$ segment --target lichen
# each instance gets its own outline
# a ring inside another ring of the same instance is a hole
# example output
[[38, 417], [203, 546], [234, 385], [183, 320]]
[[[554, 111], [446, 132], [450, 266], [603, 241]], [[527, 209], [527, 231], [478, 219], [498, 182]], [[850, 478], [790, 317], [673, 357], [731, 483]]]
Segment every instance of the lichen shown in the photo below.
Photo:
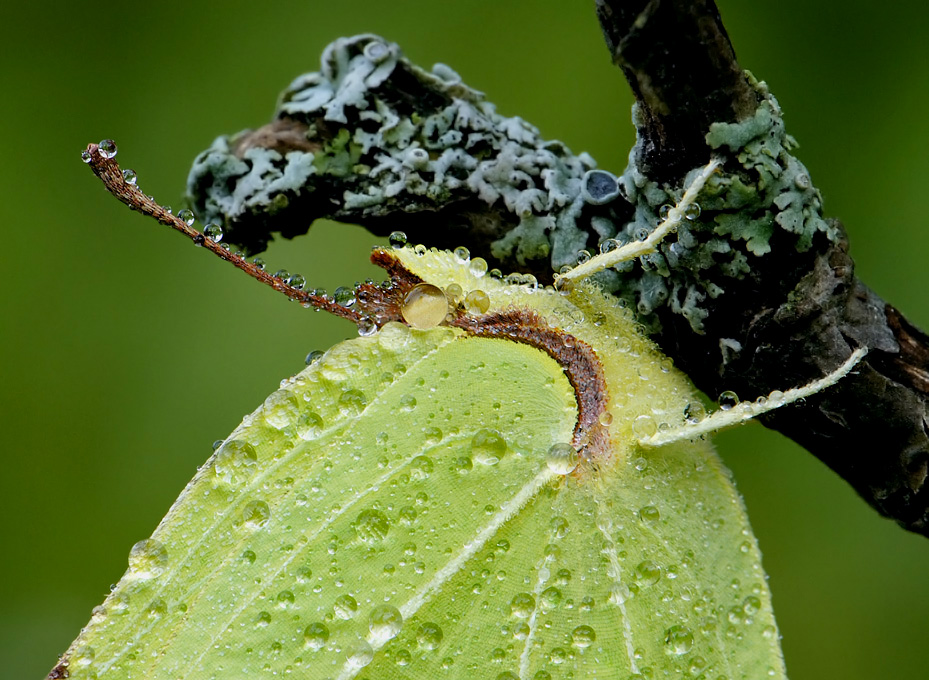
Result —
[[[618, 196], [615, 176], [601, 171], [589, 175], [595, 164], [588, 154], [574, 155], [561, 142], [544, 140], [536, 128], [518, 117], [502, 117], [482, 94], [464, 85], [456, 72], [439, 63], [429, 73], [404, 60], [397, 46], [371, 34], [336, 40], [323, 53], [321, 71], [297, 77], [281, 96], [276, 118], [301, 121], [311, 140], [325, 127], [330, 139], [320, 149], [279, 151], [253, 147], [237, 157], [237, 145], [247, 131], [231, 138], [223, 136], [196, 159], [188, 181], [188, 192], [200, 219], [230, 224], [246, 216], [268, 212], [277, 195], [287, 196], [286, 204], [324, 184], [332, 201], [331, 216], [358, 221], [399, 212], [433, 211], [456, 201], [472, 197], [511, 215], [516, 228], [490, 244], [493, 257], [523, 265], [532, 260], [551, 258], [554, 267], [574, 263], [578, 250], [588, 247], [587, 224], [577, 224], [586, 206], [601, 206]], [[616, 219], [607, 206], [593, 211], [611, 225]], [[403, 93], [386, 81], [392, 77], [402, 82]]]
[[[279, 124], [298, 127], [300, 139], [273, 148], [251, 141], [249, 130], [232, 137], [220, 137], [194, 161], [187, 189], [200, 220], [221, 222], [234, 243], [236, 223], [252, 221], [277, 232], [285, 213], [305, 220], [323, 216], [368, 223], [380, 218], [420, 212], [432, 213], [465, 201], [484, 203], [513, 227], [491, 239], [489, 255], [514, 266], [539, 269], [544, 260], [556, 271], [577, 261], [579, 253], [643, 238], [660, 223], [662, 206], [675, 204], [699, 169], [694, 169], [679, 187], [660, 184], [643, 174], [636, 163], [645, 140], [639, 138], [621, 177], [599, 169], [588, 154], [575, 155], [560, 142], [544, 140], [537, 129], [519, 117], [503, 117], [481, 93], [468, 87], [452, 69], [440, 63], [427, 72], [403, 58], [397, 46], [371, 34], [336, 40], [323, 51], [321, 71], [297, 77], [280, 97], [276, 117]], [[755, 83], [761, 102], [754, 116], [739, 123], [714, 123], [706, 137], [708, 154], [723, 158], [722, 170], [708, 181], [699, 199], [700, 215], [690, 214], [658, 252], [595, 275], [601, 285], [633, 305], [644, 324], [657, 327], [656, 312], [665, 308], [686, 318], [694, 330], [701, 332], [711, 302], [733, 289], [771, 249], [776, 234], [786, 234], [797, 251], [809, 250], [818, 236], [835, 241], [837, 230], [822, 218], [820, 196], [803, 165], [791, 154], [797, 144], [785, 131], [779, 107], [762, 82]], [[256, 240], [262, 247], [270, 234]]]
[[[630, 273], [602, 278], [609, 290], [635, 304], [641, 318], [647, 322], [654, 311], [664, 304], [688, 319], [693, 330], [701, 332], [708, 313], [704, 302], [719, 297], [751, 272], [755, 260], [771, 252], [773, 237], [778, 230], [793, 235], [792, 244], [799, 253], [809, 250], [818, 234], [833, 242], [838, 238], [837, 228], [822, 218], [822, 199], [803, 164], [791, 154], [798, 143], [786, 133], [779, 106], [764, 84], [751, 79], [762, 99], [755, 115], [739, 123], [713, 123], [706, 137], [708, 153], [723, 159], [723, 170], [709, 179], [699, 199], [700, 210], [678, 228], [677, 236], [660, 245], [660, 253]], [[679, 188], [660, 185], [641, 173], [636, 162], [645, 139], [639, 138], [629, 157], [629, 163], [619, 182], [626, 198], [635, 205], [634, 219], [620, 229], [620, 239], [630, 240], [651, 231], [658, 225], [663, 205], [676, 205], [698, 169], [693, 170]], [[655, 272], [668, 280], [661, 287], [654, 279]], [[633, 121], [638, 124], [638, 111], [634, 106]]]

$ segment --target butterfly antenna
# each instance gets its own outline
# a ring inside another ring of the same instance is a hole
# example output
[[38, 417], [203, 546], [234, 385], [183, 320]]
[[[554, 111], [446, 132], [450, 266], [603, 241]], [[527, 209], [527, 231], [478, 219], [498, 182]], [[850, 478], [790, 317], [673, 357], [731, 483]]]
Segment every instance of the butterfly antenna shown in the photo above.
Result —
[[271, 274], [264, 270], [263, 265], [248, 261], [242, 254], [234, 252], [221, 244], [221, 229], [207, 227], [204, 234], [193, 228], [193, 214], [189, 211], [182, 211], [176, 215], [156, 202], [154, 198], [143, 193], [136, 184], [136, 174], [130, 170], [121, 170], [114, 158], [118, 149], [112, 140], [105, 140], [97, 144], [89, 144], [81, 154], [82, 159], [103, 183], [108, 192], [132, 209], [153, 218], [159, 222], [180, 232], [189, 238], [198, 246], [205, 248], [249, 275], [304, 306], [318, 309], [352, 321], [360, 326], [370, 321], [362, 311], [344, 306], [326, 295], [303, 289], [302, 285], [294, 285], [290, 280]]

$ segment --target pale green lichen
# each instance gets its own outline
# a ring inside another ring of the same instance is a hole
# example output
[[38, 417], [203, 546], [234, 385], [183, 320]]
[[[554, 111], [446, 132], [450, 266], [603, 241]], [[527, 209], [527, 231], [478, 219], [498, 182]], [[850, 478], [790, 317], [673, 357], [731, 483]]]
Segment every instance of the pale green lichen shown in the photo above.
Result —
[[[627, 168], [619, 178], [596, 167], [589, 154], [574, 155], [560, 142], [543, 140], [537, 129], [518, 117], [506, 118], [448, 67], [437, 63], [429, 73], [403, 59], [397, 46], [371, 34], [337, 40], [324, 50], [320, 72], [299, 76], [280, 97], [278, 117], [305, 125], [307, 144], [283, 152], [255, 146], [235, 155], [240, 137], [221, 137], [195, 160], [187, 187], [201, 220], [229, 224], [250, 216], [273, 229], [274, 217], [314, 193], [321, 197], [323, 215], [352, 222], [416, 212], [435, 212], [464, 200], [483, 202], [515, 226], [490, 244], [490, 256], [522, 266], [547, 259], [554, 270], [576, 263], [579, 251], [595, 250], [609, 238], [621, 243], [642, 238], [658, 226], [662, 206], [675, 204], [699, 169], [694, 169], [680, 186], [666, 187], [643, 174], [637, 164], [642, 138], [632, 150]], [[708, 301], [724, 295], [770, 252], [773, 240], [802, 252], [809, 250], [818, 236], [834, 242], [838, 231], [821, 215], [821, 198], [803, 165], [791, 154], [797, 143], [785, 132], [780, 108], [762, 83], [755, 83], [761, 103], [753, 116], [739, 123], [713, 123], [707, 136], [707, 157], [720, 156], [724, 169], [709, 179], [698, 200], [702, 211], [694, 220], [685, 220], [657, 252], [595, 275], [601, 285], [633, 305], [643, 323], [657, 325], [656, 311], [666, 307], [684, 316], [698, 333], [708, 313]]]
[[[706, 137], [710, 153], [724, 160], [724, 170], [709, 179], [699, 199], [700, 217], [681, 223], [676, 238], [662, 244], [658, 253], [647, 257], [639, 269], [614, 275], [601, 274], [601, 280], [609, 290], [633, 303], [644, 321], [663, 304], [686, 317], [695, 331], [702, 331], [707, 299], [718, 298], [751, 271], [754, 259], [770, 253], [772, 239], [779, 230], [794, 235], [793, 246], [799, 252], [809, 251], [817, 234], [833, 243], [838, 237], [838, 229], [822, 218], [822, 200], [805, 167], [791, 154], [798, 144], [786, 133], [778, 104], [763, 85], [752, 80], [762, 98], [755, 115], [740, 123], [714, 123]], [[676, 204], [698, 170], [691, 171], [681, 187], [672, 188], [656, 183], [641, 173], [636, 162], [642, 139], [630, 153], [630, 162], [619, 181], [625, 195], [635, 206], [635, 218], [620, 231], [626, 241], [653, 230], [659, 222], [661, 206]]]

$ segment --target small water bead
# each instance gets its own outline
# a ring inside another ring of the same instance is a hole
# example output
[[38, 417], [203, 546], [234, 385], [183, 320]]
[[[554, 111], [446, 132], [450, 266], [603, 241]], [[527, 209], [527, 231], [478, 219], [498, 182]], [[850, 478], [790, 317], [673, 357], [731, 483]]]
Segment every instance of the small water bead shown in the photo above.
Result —
[[472, 437], [471, 446], [471, 455], [473, 460], [478, 463], [489, 466], [496, 465], [502, 459], [506, 452], [507, 448], [507, 443], [501, 434], [495, 430], [481, 429]]
[[660, 579], [661, 573], [661, 569], [657, 564], [650, 560], [646, 560], [637, 565], [635, 572], [637, 582], [641, 585], [648, 586], [654, 585]]
[[447, 297], [441, 289], [434, 285], [426, 283], [419, 283], [406, 294], [401, 305], [401, 315], [408, 325], [415, 329], [424, 330], [434, 328], [443, 322], [449, 312], [449, 305]]
[[301, 291], [304, 287], [306, 282], [305, 277], [300, 274], [293, 274], [287, 279], [287, 283], [294, 288]]
[[469, 262], [470, 258], [470, 251], [466, 247], [460, 246], [454, 249], [453, 254], [456, 260], [460, 264], [464, 264]]
[[316, 362], [324, 356], [325, 352], [318, 350], [313, 350], [306, 356], [305, 361], [306, 365], [310, 365]]
[[492, 268], [494, 269], [490, 269], [488, 273], [491, 278], [499, 280], [503, 279], [503, 274], [501, 270], [497, 268]]
[[134, 170], [130, 169], [123, 169], [122, 174], [123, 180], [130, 185], [136, 185], [137, 181], [137, 174]]
[[650, 232], [646, 227], [640, 227], [635, 230], [634, 234], [634, 238], [638, 241], [644, 241], [648, 239]]
[[633, 420], [632, 427], [633, 433], [640, 438], [647, 438], [656, 434], [658, 429], [655, 419], [651, 415], [645, 414], [638, 416]]
[[737, 395], [734, 391], [728, 390], [720, 394], [717, 400], [719, 406], [721, 410], [727, 411], [732, 409], [739, 403], [739, 399]]
[[540, 595], [540, 606], [545, 613], [556, 608], [561, 603], [563, 596], [561, 590], [560, 590], [554, 586], [544, 589]]
[[702, 403], [695, 401], [687, 404], [684, 410], [684, 419], [689, 424], [696, 424], [702, 421], [706, 416], [706, 411]]
[[358, 604], [354, 597], [348, 594], [344, 594], [335, 599], [333, 606], [334, 615], [339, 619], [344, 620], [349, 620], [354, 617], [358, 610]]
[[543, 670], [538, 670], [533, 676], [533, 680], [552, 680], [551, 674]]
[[587, 625], [582, 625], [575, 628], [571, 633], [572, 643], [573, 646], [583, 649], [588, 647], [596, 641], [596, 634], [593, 628]]
[[223, 444], [214, 458], [212, 467], [215, 480], [224, 484], [235, 486], [242, 484], [257, 470], [258, 455], [254, 446], [249, 443], [239, 440], [228, 440]]
[[617, 249], [621, 247], [621, 243], [617, 239], [613, 238], [608, 238], [601, 242], [599, 247], [600, 253], [607, 253]]
[[671, 627], [666, 631], [665, 638], [666, 651], [672, 655], [682, 655], [688, 653], [692, 650], [694, 642], [694, 637], [692, 632], [684, 626], [677, 625]]
[[667, 220], [671, 212], [671, 211], [675, 207], [671, 204], [664, 204], [660, 206], [658, 214], [659, 214], [659, 217], [662, 221]]
[[384, 539], [388, 534], [390, 527], [390, 523], [387, 517], [383, 512], [373, 509], [369, 509], [361, 512], [356, 519], [354, 525], [355, 531], [359, 539], [366, 543], [373, 543]]
[[339, 399], [339, 407], [343, 414], [348, 415], [356, 415], [362, 411], [367, 404], [366, 396], [362, 391], [355, 389], [349, 389], [342, 392]]
[[660, 518], [660, 511], [654, 506], [644, 506], [639, 511], [639, 516], [642, 521], [646, 523], [656, 523]]
[[482, 290], [472, 290], [464, 297], [464, 304], [468, 313], [477, 315], [486, 313], [489, 309], [490, 305], [490, 297]]
[[701, 206], [697, 203], [691, 203], [684, 207], [683, 212], [684, 218], [689, 221], [693, 221], [697, 220], [700, 216], [702, 212]]
[[341, 286], [333, 292], [333, 300], [339, 305], [346, 308], [353, 306], [356, 301], [356, 296], [353, 289]]
[[203, 228], [203, 235], [208, 238], [217, 243], [221, 241], [223, 237], [223, 229], [218, 224], [210, 223]]
[[306, 627], [304, 634], [305, 643], [312, 651], [317, 651], [323, 648], [327, 642], [330, 634], [327, 626], [321, 622], [315, 622]]
[[92, 160], [92, 156], [91, 152], [85, 149], [86, 150], [82, 150], [80, 155], [82, 162], [89, 164]]
[[156, 577], [164, 571], [169, 559], [167, 550], [161, 543], [154, 539], [146, 539], [138, 542], [131, 548], [128, 559], [130, 572], [133, 577], [141, 579], [148, 579]]
[[428, 251], [427, 247], [422, 244], [418, 244], [413, 247], [413, 252], [418, 256], [424, 256]]
[[431, 622], [425, 622], [418, 627], [416, 634], [417, 643], [421, 649], [430, 651], [436, 649], [443, 640], [444, 634], [441, 628], [438, 624]]
[[374, 643], [380, 646], [397, 636], [402, 628], [403, 618], [401, 614], [397, 608], [386, 604], [375, 607], [370, 613], [368, 627]]
[[365, 318], [357, 324], [358, 333], [360, 337], [370, 337], [377, 333], [378, 329], [376, 322], [370, 318]]
[[399, 231], [394, 231], [389, 235], [388, 240], [390, 246], [396, 249], [403, 248], [407, 243], [407, 237], [406, 233]]
[[562, 294], [566, 295], [570, 293], [574, 286], [573, 281], [569, 279], [563, 278], [556, 278], [554, 282], [554, 290]]
[[452, 305], [457, 304], [461, 299], [463, 295], [463, 289], [458, 283], [453, 283], [445, 288], [446, 297]]
[[114, 140], [110, 139], [104, 139], [98, 145], [98, 151], [100, 155], [107, 159], [113, 159], [117, 154], [118, 149]]
[[602, 426], [607, 427], [612, 424], [613, 420], [613, 414], [609, 411], [604, 411], [599, 414], [598, 419], [599, 422]]
[[576, 264], [579, 265], [585, 264], [587, 262], [591, 259], [591, 254], [586, 250], [579, 250], [576, 255]]
[[478, 257], [470, 260], [469, 267], [471, 274], [479, 278], [484, 276], [488, 270], [488, 263], [482, 258]]
[[529, 618], [535, 608], [535, 599], [530, 593], [524, 592], [514, 596], [510, 605], [510, 611], [512, 616], [523, 619]]
[[264, 403], [262, 411], [266, 423], [272, 427], [279, 430], [292, 425], [296, 420], [299, 414], [299, 402], [296, 396], [290, 390], [277, 390], [267, 397]]
[[565, 476], [575, 470], [579, 461], [579, 454], [570, 444], [564, 443], [555, 443], [549, 450], [546, 455], [546, 464], [551, 472]]
[[348, 649], [346, 665], [352, 669], [359, 669], [368, 665], [373, 661], [374, 655], [374, 651], [370, 643], [365, 640], [359, 639]]
[[270, 509], [267, 503], [263, 501], [257, 500], [249, 503], [243, 508], [242, 519], [245, 525], [250, 528], [255, 529], [262, 528], [268, 523], [271, 514]]
[[95, 650], [91, 647], [86, 645], [82, 645], [75, 650], [70, 659], [70, 664], [80, 667], [90, 666], [93, 662], [95, 657]]

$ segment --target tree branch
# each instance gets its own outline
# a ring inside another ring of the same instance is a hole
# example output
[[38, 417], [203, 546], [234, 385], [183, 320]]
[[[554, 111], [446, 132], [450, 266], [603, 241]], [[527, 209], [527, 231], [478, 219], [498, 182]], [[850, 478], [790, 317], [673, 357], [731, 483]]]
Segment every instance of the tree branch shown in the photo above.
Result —
[[871, 349], [858, 371], [820, 395], [762, 417], [762, 422], [796, 440], [843, 477], [880, 512], [913, 531], [929, 535], [929, 437], [926, 426], [929, 340], [857, 280], [842, 225], [822, 217], [820, 197], [801, 163], [791, 153], [795, 142], [785, 134], [776, 101], [740, 69], [714, 3], [708, 0], [598, 1], [597, 8], [609, 49], [636, 93], [638, 139], [633, 162], [620, 177], [596, 168], [593, 159], [541, 138], [535, 128], [518, 118], [506, 118], [448, 67], [438, 65], [429, 73], [403, 59], [397, 47], [372, 35], [338, 40], [324, 51], [320, 72], [300, 77], [283, 94], [275, 121], [257, 131], [219, 139], [195, 161], [187, 187], [193, 206], [201, 220], [222, 222], [227, 240], [257, 252], [276, 232], [288, 238], [302, 233], [320, 216], [364, 225], [379, 235], [402, 229], [414, 240], [441, 247], [465, 246], [494, 265], [533, 274], [543, 283], [590, 252], [644, 237], [660, 222], [661, 206], [679, 200], [689, 172], [717, 156], [724, 169], [706, 185], [701, 208], [658, 253], [598, 275], [601, 285], [632, 304], [658, 344], [710, 396], [731, 389], [748, 399], [805, 384], [832, 372], [859, 346]]

